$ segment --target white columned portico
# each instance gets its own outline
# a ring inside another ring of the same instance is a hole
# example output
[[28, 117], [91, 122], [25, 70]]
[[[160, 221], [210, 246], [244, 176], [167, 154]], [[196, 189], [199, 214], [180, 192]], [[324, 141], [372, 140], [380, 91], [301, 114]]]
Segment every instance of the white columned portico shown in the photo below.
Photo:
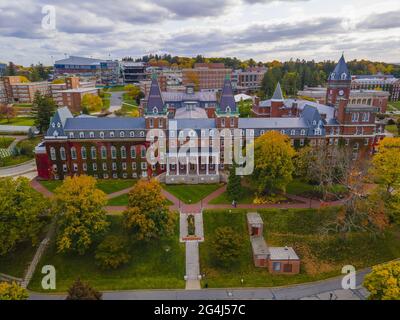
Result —
[[219, 173], [219, 157], [217, 154], [216, 159], [216, 175], [220, 174]]
[[199, 175], [199, 158], [197, 155], [196, 160], [196, 165], [197, 171], [197, 175]]
[[167, 174], [169, 177], [170, 171], [169, 157], [168, 155], [166, 159], [167, 169]]
[[189, 173], [189, 157], [186, 157], [186, 175], [190, 174]]
[[206, 175], [210, 174], [209, 173], [209, 156], [207, 156], [206, 161]]
[[180, 173], [179, 172], [180, 167], [179, 169], [180, 166], [179, 157], [175, 158], [177, 159], [177, 165], [176, 163], [177, 173], [178, 177]]

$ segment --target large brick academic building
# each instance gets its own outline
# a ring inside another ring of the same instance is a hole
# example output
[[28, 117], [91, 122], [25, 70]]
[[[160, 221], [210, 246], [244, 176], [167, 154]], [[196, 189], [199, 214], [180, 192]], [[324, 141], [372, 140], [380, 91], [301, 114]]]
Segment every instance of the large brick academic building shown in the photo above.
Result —
[[[225, 129], [231, 130], [238, 129], [250, 136], [257, 137], [271, 130], [276, 130], [288, 136], [295, 147], [299, 148], [305, 145], [342, 145], [351, 148], [355, 160], [363, 154], [373, 152], [375, 146], [384, 136], [384, 125], [376, 122], [375, 115], [380, 109], [372, 105], [349, 103], [351, 77], [343, 56], [329, 78], [326, 94], [326, 104], [294, 99], [284, 99], [280, 86], [278, 85], [272, 99], [254, 103], [252, 118], [240, 118], [229, 79], [225, 79], [220, 97], [215, 92], [195, 92], [193, 86], [188, 85], [185, 92], [161, 92], [157, 79], [153, 77], [149, 94], [146, 101], [140, 106], [140, 118], [100, 118], [82, 115], [74, 117], [67, 108], [60, 108], [51, 119], [51, 123], [43, 142], [36, 147], [36, 159], [39, 177], [43, 179], [62, 179], [67, 175], [88, 174], [100, 178], [135, 178], [161, 175], [166, 183], [214, 183], [220, 181], [220, 174], [224, 167], [224, 143], [222, 139], [219, 152], [212, 151], [199, 143], [196, 154], [191, 153], [190, 157], [195, 157], [195, 161], [189, 161], [189, 155], [177, 163], [176, 147], [185, 142], [193, 130], [199, 137], [212, 139], [216, 132]], [[151, 165], [147, 162], [146, 153], [150, 143], [146, 141], [146, 136], [150, 129], [162, 129], [166, 136], [166, 157], [164, 164]]]

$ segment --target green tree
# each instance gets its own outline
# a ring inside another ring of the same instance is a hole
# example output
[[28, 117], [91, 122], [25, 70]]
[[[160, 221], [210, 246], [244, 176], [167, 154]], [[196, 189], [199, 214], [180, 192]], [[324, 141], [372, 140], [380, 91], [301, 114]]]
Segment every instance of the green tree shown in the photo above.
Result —
[[141, 180], [137, 182], [129, 193], [128, 204], [128, 208], [123, 212], [124, 220], [124, 226], [133, 236], [136, 240], [150, 240], [152, 239], [170, 235], [173, 233], [176, 217], [174, 213], [169, 210], [166, 199], [161, 192], [161, 186], [158, 181], [153, 179], [154, 180], [147, 181]]
[[87, 283], [83, 282], [78, 278], [72, 285], [68, 290], [68, 294], [66, 300], [102, 300], [102, 293], [99, 292], [93, 288]]
[[28, 298], [28, 294], [27, 290], [23, 288], [16, 283], [15, 282], [11, 283], [4, 282], [0, 282], [0, 300], [25, 300]]
[[398, 261], [388, 263], [372, 267], [372, 272], [366, 276], [364, 280], [363, 285], [370, 293], [369, 300], [400, 300], [400, 262]]
[[241, 184], [241, 176], [236, 174], [236, 166], [232, 165], [230, 169], [230, 170], [227, 187], [227, 191], [229, 199], [232, 201], [234, 200], [237, 201], [242, 197], [243, 192]]
[[67, 177], [64, 181], [62, 185], [55, 190], [54, 205], [54, 210], [59, 216], [58, 222], [59, 230], [57, 241], [57, 247], [59, 252], [77, 252], [82, 256], [92, 244], [94, 240], [101, 236], [106, 230], [109, 224], [104, 207], [107, 202], [107, 198], [104, 192], [96, 188], [96, 182], [95, 178], [87, 176], [77, 176], [73, 177]]
[[44, 218], [49, 212], [49, 205], [45, 198], [31, 187], [28, 179], [20, 177], [16, 179], [8, 178], [0, 178], [0, 256], [10, 252], [18, 244], [25, 241], [31, 241], [32, 245], [38, 244], [40, 233], [46, 221]]
[[215, 233], [212, 244], [213, 255], [218, 262], [225, 266], [229, 265], [233, 263], [237, 260], [240, 255], [243, 244], [243, 240], [238, 233], [234, 231], [231, 227], [220, 227], [215, 230]]
[[34, 96], [33, 104], [31, 113], [34, 119], [34, 124], [42, 134], [47, 131], [50, 123], [50, 120], [54, 113], [57, 107], [54, 101], [51, 96], [42, 95], [38, 90]]
[[82, 98], [81, 105], [82, 109], [86, 109], [85, 108], [90, 112], [100, 112], [103, 108], [103, 101], [99, 96], [92, 94], [85, 94]]
[[300, 78], [298, 73], [296, 72], [289, 72], [284, 75], [282, 82], [283, 88], [283, 89], [286, 93], [286, 94], [290, 96], [294, 96], [297, 95], [297, 91], [299, 90], [301, 85], [300, 82]]
[[294, 169], [293, 160], [292, 160], [295, 155], [295, 150], [291, 147], [289, 138], [275, 131], [270, 131], [255, 140], [254, 155], [255, 160], [254, 171], [251, 178], [257, 187], [260, 194], [271, 194], [277, 191], [281, 191], [285, 192], [287, 184], [292, 180], [292, 174]]
[[100, 267], [104, 269], [115, 269], [122, 265], [127, 263], [131, 257], [129, 253], [129, 245], [128, 240], [126, 237], [119, 235], [110, 235], [105, 238], [99, 245], [96, 250], [95, 256], [96, 264]]
[[138, 98], [141, 92], [139, 87], [135, 85], [129, 84], [125, 86], [124, 89], [126, 92], [126, 94], [130, 99], [135, 100]]

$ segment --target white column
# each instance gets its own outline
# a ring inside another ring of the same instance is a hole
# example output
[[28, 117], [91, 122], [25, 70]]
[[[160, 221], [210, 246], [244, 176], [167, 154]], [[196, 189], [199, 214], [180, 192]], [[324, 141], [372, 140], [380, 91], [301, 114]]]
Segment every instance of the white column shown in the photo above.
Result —
[[216, 175], [220, 174], [219, 173], [219, 154], [216, 158]]
[[190, 157], [186, 156], [186, 175], [189, 175], [189, 158]]
[[167, 172], [167, 174], [165, 175], [169, 176], [170, 167], [169, 166], [169, 157], [167, 154], [166, 158]]
[[196, 160], [197, 164], [196, 162], [197, 166], [197, 175], [199, 175], [199, 157], [197, 156]]
[[206, 175], [210, 174], [209, 173], [209, 156], [207, 156], [206, 160], [207, 158], [206, 163]]
[[179, 175], [179, 168], [180, 164], [179, 161], [179, 157], [176, 158], [177, 162], [176, 164], [177, 172], [178, 177]]

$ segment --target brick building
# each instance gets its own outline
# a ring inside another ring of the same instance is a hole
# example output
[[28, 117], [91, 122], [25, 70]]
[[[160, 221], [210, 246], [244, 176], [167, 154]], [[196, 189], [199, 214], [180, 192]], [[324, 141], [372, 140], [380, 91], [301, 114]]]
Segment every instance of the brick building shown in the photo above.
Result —
[[[66, 175], [87, 173], [102, 178], [124, 178], [156, 176], [163, 174], [162, 179], [167, 183], [214, 183], [220, 181], [220, 174], [225, 168], [225, 146], [223, 138], [216, 151], [203, 148], [200, 139], [205, 137], [211, 139], [223, 129], [231, 131], [238, 128], [243, 136], [241, 144], [246, 145], [245, 134], [256, 138], [273, 129], [288, 136], [293, 146], [297, 148], [307, 145], [341, 145], [351, 148], [354, 160], [372, 153], [376, 145], [384, 136], [384, 125], [374, 121], [379, 108], [375, 106], [350, 103], [350, 76], [343, 56], [330, 77], [326, 94], [330, 106], [302, 100], [284, 98], [279, 84], [272, 98], [254, 105], [253, 110], [255, 117], [240, 119], [229, 76], [224, 81], [221, 94], [213, 92], [195, 92], [193, 86], [188, 85], [185, 92], [162, 92], [156, 77], [153, 77], [148, 97], [140, 107], [140, 118], [119, 118], [73, 117], [66, 107], [59, 109], [52, 119], [44, 141], [37, 149], [37, 164], [41, 168], [39, 176], [44, 179], [61, 179]], [[164, 131], [166, 153], [162, 163], [150, 164], [145, 157], [146, 150], [150, 145], [146, 138], [148, 131], [158, 128]], [[197, 139], [197, 154], [178, 158], [177, 149], [191, 137]], [[44, 170], [43, 163], [48, 164]]]
[[351, 88], [355, 90], [379, 90], [384, 91], [389, 93], [389, 101], [400, 101], [400, 79], [395, 78], [393, 75], [388, 75], [378, 74], [376, 75], [356, 75], [352, 77]]
[[264, 76], [268, 69], [264, 67], [252, 67], [245, 70], [237, 70], [233, 71], [232, 76], [232, 84], [236, 92], [245, 93], [250, 92], [254, 92], [260, 89], [262, 81]]
[[[198, 89], [201, 91], [218, 91], [223, 87], [225, 78], [230, 75], [231, 77], [232, 69], [228, 68], [227, 69], [223, 63], [196, 63], [193, 69], [182, 69], [182, 82], [184, 86], [198, 82]], [[196, 81], [193, 80], [196, 79]]]

